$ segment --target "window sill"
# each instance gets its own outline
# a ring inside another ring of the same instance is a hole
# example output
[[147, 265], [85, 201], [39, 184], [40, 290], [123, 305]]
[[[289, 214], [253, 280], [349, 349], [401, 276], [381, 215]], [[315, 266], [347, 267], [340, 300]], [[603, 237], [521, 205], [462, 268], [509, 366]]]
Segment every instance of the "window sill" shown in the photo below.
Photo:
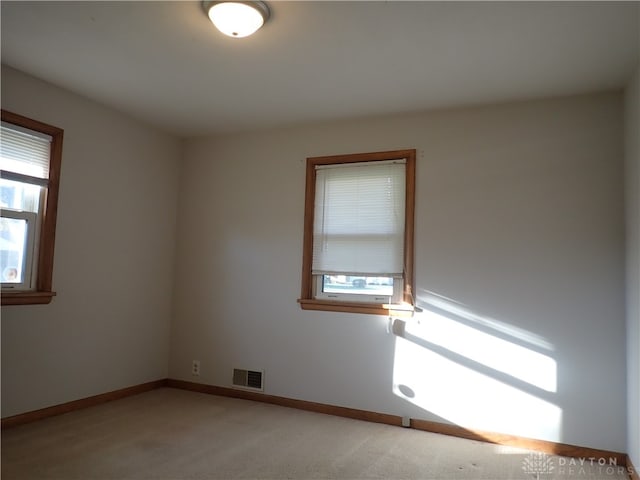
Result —
[[2, 292], [1, 297], [1, 306], [10, 305], [26, 305], [45, 304], [49, 304], [56, 293], [49, 291], [22, 291], [18, 292]]
[[408, 308], [406, 305], [395, 305], [371, 303], [340, 302], [312, 299], [297, 299], [303, 310], [330, 311], [336, 312], [355, 313], [378, 315], [388, 316], [392, 315], [397, 316], [397, 312], [402, 311], [407, 313], [413, 310], [413, 306]]

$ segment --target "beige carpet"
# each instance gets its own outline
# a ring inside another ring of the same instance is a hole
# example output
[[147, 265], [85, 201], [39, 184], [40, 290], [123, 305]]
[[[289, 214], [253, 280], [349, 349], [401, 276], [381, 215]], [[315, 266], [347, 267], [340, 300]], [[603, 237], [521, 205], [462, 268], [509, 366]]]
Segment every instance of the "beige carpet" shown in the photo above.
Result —
[[6, 430], [2, 436], [2, 480], [29, 480], [52, 479], [70, 480], [223, 479], [456, 479], [534, 479], [619, 480], [628, 478], [621, 468], [571, 465], [565, 458], [533, 455], [526, 451], [414, 430], [301, 411], [272, 405], [166, 388]]

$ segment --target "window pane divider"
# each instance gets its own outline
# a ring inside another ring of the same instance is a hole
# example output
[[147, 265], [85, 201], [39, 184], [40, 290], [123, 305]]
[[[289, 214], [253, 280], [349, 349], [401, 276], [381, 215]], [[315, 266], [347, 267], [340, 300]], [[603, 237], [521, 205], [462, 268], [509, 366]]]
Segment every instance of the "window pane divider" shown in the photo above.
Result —
[[0, 170], [0, 175], [2, 179], [35, 185], [42, 187], [49, 187], [49, 180], [45, 178], [40, 178], [18, 173], [4, 170]]

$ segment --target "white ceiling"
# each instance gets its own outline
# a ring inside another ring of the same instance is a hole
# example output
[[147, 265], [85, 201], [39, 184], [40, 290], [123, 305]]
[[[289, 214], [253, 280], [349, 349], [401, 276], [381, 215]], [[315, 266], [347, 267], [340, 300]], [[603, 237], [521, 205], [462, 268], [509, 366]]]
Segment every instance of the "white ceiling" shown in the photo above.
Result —
[[182, 136], [224, 133], [341, 118], [394, 113], [622, 88], [638, 62], [640, 51], [640, 2], [429, 2], [413, 1], [269, 2], [273, 17], [252, 37], [241, 39], [226, 38], [212, 26], [198, 2], [92, 2], [13, 2], [1, 1], [2, 62], [117, 109], [164, 130]]

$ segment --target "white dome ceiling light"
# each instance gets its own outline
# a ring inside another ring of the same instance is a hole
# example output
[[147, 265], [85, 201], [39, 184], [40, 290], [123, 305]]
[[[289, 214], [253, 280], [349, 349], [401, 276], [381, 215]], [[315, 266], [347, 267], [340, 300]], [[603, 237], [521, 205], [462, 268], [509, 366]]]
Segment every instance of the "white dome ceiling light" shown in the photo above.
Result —
[[224, 34], [234, 38], [241, 38], [246, 37], [254, 33], [267, 21], [270, 16], [270, 11], [266, 3], [261, 1], [203, 1], [203, 8], [214, 25]]

